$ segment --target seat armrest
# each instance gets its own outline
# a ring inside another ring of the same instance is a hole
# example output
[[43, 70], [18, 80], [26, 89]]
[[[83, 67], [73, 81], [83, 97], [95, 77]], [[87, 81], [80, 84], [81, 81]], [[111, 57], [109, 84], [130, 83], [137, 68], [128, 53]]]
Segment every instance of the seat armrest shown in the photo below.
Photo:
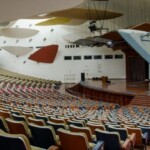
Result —
[[130, 136], [130, 139], [132, 143], [132, 147], [133, 146], [135, 145], [136, 137], [136, 133], [132, 133]]
[[57, 146], [53, 146], [53, 145], [49, 147], [48, 150], [59, 150], [59, 147]]
[[121, 146], [121, 150], [130, 150], [131, 146], [131, 142], [130, 139], [126, 139], [125, 141]]
[[104, 149], [104, 142], [102, 141], [98, 141], [92, 150], [99, 150]]
[[144, 132], [146, 133], [142, 134], [142, 139], [144, 144], [147, 144], [148, 138], [148, 132]]

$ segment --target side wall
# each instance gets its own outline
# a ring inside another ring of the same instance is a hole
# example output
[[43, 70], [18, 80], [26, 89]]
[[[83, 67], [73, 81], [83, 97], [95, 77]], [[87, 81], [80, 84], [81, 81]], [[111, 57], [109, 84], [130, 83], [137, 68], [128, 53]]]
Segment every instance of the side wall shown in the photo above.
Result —
[[[79, 39], [80, 38], [88, 36], [91, 34], [88, 29], [87, 24], [80, 26], [50, 26], [40, 27], [34, 25], [40, 21], [34, 20], [35, 21], [29, 20], [19, 20], [11, 27], [28, 28], [40, 30], [38, 34], [32, 37], [19, 39], [15, 38], [10, 38], [2, 36], [0, 38], [0, 46], [16, 46], [33, 47], [32, 52], [23, 56], [18, 57], [11, 54], [2, 49], [1, 48], [0, 55], [0, 68], [2, 68], [23, 74], [44, 78], [46, 79], [59, 80], [63, 82], [76, 82], [80, 81], [81, 77], [81, 72], [85, 72], [85, 77], [88, 78], [106, 76], [110, 78], [125, 78], [125, 55], [120, 51], [112, 51], [111, 49], [104, 46], [102, 47], [81, 47], [83, 46], [72, 48], [66, 48], [66, 45], [71, 45], [63, 38], [66, 37], [69, 39], [75, 39], [77, 35]], [[59, 45], [58, 52], [55, 59], [53, 63], [51, 64], [38, 63], [30, 60], [28, 58], [31, 54], [38, 50], [36, 47], [43, 46], [52, 45], [50, 44], [55, 44]], [[104, 56], [108, 54], [113, 54], [113, 58], [115, 54], [123, 54], [123, 59], [104, 59]], [[81, 60], [64, 60], [64, 56], [81, 56]], [[92, 55], [92, 60], [84, 60], [84, 55]], [[94, 55], [102, 55], [102, 59], [93, 59]], [[82, 32], [81, 30], [82, 27]]]

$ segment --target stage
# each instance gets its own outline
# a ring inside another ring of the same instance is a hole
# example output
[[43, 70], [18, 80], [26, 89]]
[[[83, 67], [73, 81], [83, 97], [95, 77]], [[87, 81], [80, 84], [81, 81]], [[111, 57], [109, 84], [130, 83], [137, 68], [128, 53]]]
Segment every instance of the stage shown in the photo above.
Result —
[[129, 94], [127, 93], [138, 95], [149, 95], [150, 97], [150, 81], [136, 82], [126, 82], [126, 80], [121, 79], [118, 79], [114, 80], [110, 80], [109, 79], [110, 83], [104, 83], [104, 84], [99, 80], [95, 81], [91, 80], [87, 80], [79, 83], [83, 84], [81, 85], [89, 86], [93, 88], [95, 88], [99, 90], [104, 90], [121, 93], [124, 93]]
[[80, 96], [83, 95], [88, 98], [97, 100], [101, 100], [110, 102], [117, 103], [121, 105], [129, 105], [127, 104], [139, 105], [150, 106], [150, 81], [136, 82], [126, 82], [126, 80], [118, 79], [114, 80], [110, 80], [109, 79], [110, 83], [104, 83], [100, 80], [86, 80], [81, 82], [74, 86], [70, 88], [69, 89], [76, 92], [76, 93], [80, 93]]

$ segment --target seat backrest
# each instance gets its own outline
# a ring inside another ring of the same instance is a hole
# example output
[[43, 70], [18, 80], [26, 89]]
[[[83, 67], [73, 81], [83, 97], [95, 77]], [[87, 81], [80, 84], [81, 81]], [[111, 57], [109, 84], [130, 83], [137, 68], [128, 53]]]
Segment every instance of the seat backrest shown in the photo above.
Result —
[[0, 149], [5, 150], [31, 150], [31, 147], [28, 140], [24, 135], [18, 134], [19, 135], [8, 134], [4, 132], [1, 130], [0, 131]]
[[95, 129], [99, 129], [105, 131], [106, 130], [104, 125], [100, 124], [100, 125], [92, 123], [87, 123], [87, 127], [91, 127], [90, 128], [92, 132], [92, 134], [96, 135], [95, 134]]
[[47, 123], [48, 126], [52, 126], [54, 129], [57, 135], [57, 130], [60, 128], [67, 129], [67, 127], [65, 123], [56, 123], [49, 121]]
[[52, 127], [44, 126], [40, 126], [33, 124], [29, 124], [29, 127], [31, 131], [33, 138], [34, 141], [36, 146], [46, 149], [47, 149], [52, 145], [57, 145], [56, 135], [54, 129]]
[[67, 122], [68, 126], [72, 124], [73, 125], [79, 126], [80, 127], [84, 127], [84, 124], [82, 122], [69, 120]]
[[34, 118], [34, 114], [31, 112], [26, 113], [28, 112], [22, 112], [22, 114], [28, 118], [30, 117]]
[[61, 118], [58, 118], [52, 117], [51, 116], [50, 121], [57, 123], [65, 123], [65, 120]]
[[7, 126], [8, 124], [9, 132], [12, 134], [22, 134], [28, 137], [29, 137], [30, 134], [27, 126], [24, 121], [17, 121], [7, 118], [6, 120]]
[[28, 120], [27, 120], [26, 116], [20, 115], [12, 114], [13, 119], [17, 121], [23, 121], [27, 124], [28, 124]]
[[58, 129], [58, 134], [60, 139], [61, 145], [61, 150], [87, 150], [89, 149], [88, 140], [86, 134], [82, 133], [78, 133], [72, 132], [62, 129]]
[[74, 125], [70, 125], [69, 128], [70, 131], [73, 132], [81, 132], [86, 134], [89, 142], [93, 142], [92, 135], [92, 133], [89, 127], [79, 127]]
[[0, 117], [1, 115], [4, 119], [8, 118], [12, 118], [12, 116], [10, 112], [6, 111], [4, 111], [0, 110]]
[[0, 117], [0, 129], [6, 132], [10, 131], [9, 130], [4, 118], [1, 116]]
[[37, 119], [30, 117], [29, 116], [28, 121], [29, 123], [33, 123], [37, 125], [44, 126], [45, 124], [45, 123], [43, 119]]
[[119, 134], [115, 132], [102, 131], [102, 130], [97, 129], [95, 130], [97, 141], [99, 141], [100, 140], [104, 142], [104, 149], [107, 150], [113, 150], [111, 149], [116, 150], [121, 150], [120, 141]]
[[136, 133], [136, 138], [135, 145], [142, 145], [143, 144], [142, 139], [142, 132], [140, 128], [133, 128], [126, 126], [127, 129], [129, 134]]
[[108, 126], [108, 130], [111, 132], [118, 132], [120, 135], [121, 140], [125, 141], [128, 137], [128, 134], [127, 129], [123, 128], [119, 128], [112, 126]]
[[46, 116], [42, 115], [44, 116], [35, 114], [35, 118], [38, 119], [43, 119], [45, 123], [49, 120], [48, 116]]
[[19, 114], [21, 114], [20, 111], [15, 110], [11, 110], [11, 114], [21, 115]]

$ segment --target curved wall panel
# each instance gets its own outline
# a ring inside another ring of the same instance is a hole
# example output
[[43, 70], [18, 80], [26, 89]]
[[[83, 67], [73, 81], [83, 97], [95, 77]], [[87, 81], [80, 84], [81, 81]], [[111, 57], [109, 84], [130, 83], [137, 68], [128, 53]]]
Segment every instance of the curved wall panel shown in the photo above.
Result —
[[53, 63], [54, 60], [56, 56], [58, 49], [58, 45], [49, 45], [51, 46], [47, 46], [40, 49], [31, 55], [30, 55], [29, 59], [37, 62], [49, 63]]

